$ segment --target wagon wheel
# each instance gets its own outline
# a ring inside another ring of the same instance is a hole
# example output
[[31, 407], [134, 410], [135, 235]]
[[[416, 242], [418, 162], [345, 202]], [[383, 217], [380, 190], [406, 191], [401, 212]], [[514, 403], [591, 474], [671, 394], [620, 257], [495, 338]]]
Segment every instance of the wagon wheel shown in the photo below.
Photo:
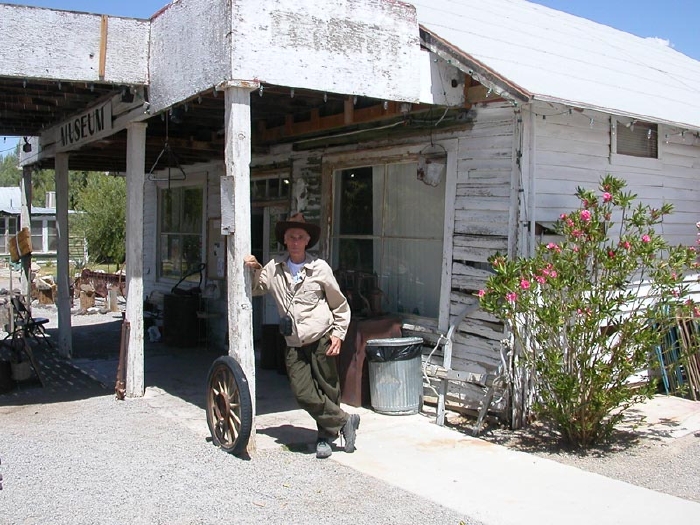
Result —
[[213, 443], [225, 451], [237, 455], [245, 450], [250, 436], [252, 424], [252, 407], [250, 393], [247, 379], [239, 363], [229, 356], [223, 356], [216, 359], [209, 370], [207, 382], [206, 405], [207, 422], [212, 436]]

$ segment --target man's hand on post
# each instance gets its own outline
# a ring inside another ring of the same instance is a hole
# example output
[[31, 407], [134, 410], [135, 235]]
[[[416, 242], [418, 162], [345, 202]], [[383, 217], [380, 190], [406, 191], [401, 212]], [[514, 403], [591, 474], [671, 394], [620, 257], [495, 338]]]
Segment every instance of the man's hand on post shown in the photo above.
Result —
[[259, 263], [254, 255], [246, 255], [248, 256], [244, 256], [244, 265], [249, 268], [255, 269], [259, 269], [263, 266]]

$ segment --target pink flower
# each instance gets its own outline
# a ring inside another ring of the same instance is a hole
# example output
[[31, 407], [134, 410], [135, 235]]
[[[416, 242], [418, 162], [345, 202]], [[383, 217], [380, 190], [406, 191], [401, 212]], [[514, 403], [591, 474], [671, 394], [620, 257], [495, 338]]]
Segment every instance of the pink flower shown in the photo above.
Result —
[[608, 192], [604, 192], [602, 198], [603, 196], [603, 202], [610, 202], [612, 199], [612, 195]]
[[569, 219], [566, 220], [566, 225], [569, 227], [573, 227], [574, 225], [574, 224], [573, 220]]
[[677, 274], [676, 272], [672, 272], [671, 274], [671, 278], [675, 280], [677, 279]]
[[544, 284], [546, 281], [545, 277], [541, 275], [539, 275], [535, 277], [535, 280], [540, 284]]
[[579, 238], [582, 234], [581, 230], [576, 229], [578, 230], [572, 230], [571, 235], [575, 238]]
[[651, 240], [650, 236], [646, 234], [643, 234], [641, 238], [642, 242], [647, 243], [649, 243]]
[[552, 270], [549, 275], [552, 278], [556, 278], [558, 274], [557, 273], [556, 271]]
[[589, 203], [587, 199], [585, 199], [582, 201], [584, 208], [588, 208], [589, 207]]
[[[567, 218], [567, 214], [563, 213], [560, 215], [560, 219], [562, 220], [566, 220]], [[700, 226], [697, 227], [700, 228]], [[699, 222], [698, 224], [700, 224]]]
[[574, 245], [572, 249], [575, 253], [578, 253], [579, 251], [579, 247], [578, 245]]
[[680, 293], [678, 290], [675, 289], [671, 291], [672, 295], [675, 297], [679, 297]]
[[550, 250], [555, 249], [558, 247], [556, 243], [551, 242], [547, 244], [546, 248]]
[[608, 256], [611, 258], [614, 258], [615, 257], [615, 253], [614, 250], [609, 250], [608, 252]]
[[628, 241], [625, 241], [621, 243], [621, 246], [626, 249], [630, 249], [631, 245]]
[[522, 279], [520, 283], [520, 287], [524, 290], [528, 290], [529, 289], [531, 284], [529, 280], [525, 279]]
[[506, 294], [506, 300], [513, 303], [515, 302], [517, 298], [517, 294], [514, 292], [508, 292], [510, 293]]
[[486, 293], [485, 290], [482, 289], [478, 291], [478, 297], [480, 297], [480, 298], [484, 297]]
[[582, 210], [580, 214], [581, 220], [584, 220], [582, 221], [587, 222], [591, 220], [591, 213], [589, 210], [585, 209], [583, 210]]

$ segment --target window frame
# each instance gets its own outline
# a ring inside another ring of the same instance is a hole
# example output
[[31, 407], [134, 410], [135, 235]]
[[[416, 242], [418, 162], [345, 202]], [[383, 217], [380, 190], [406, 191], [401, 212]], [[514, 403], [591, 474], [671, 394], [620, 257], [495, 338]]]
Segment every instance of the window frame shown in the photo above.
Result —
[[[19, 217], [12, 215], [4, 215], [0, 217], [0, 221], [2, 221], [2, 225], [3, 231], [0, 235], [2, 238], [2, 246], [0, 246], [0, 253], [5, 254], [9, 254], [9, 245], [10, 239], [14, 237], [18, 233]], [[14, 233], [11, 232], [10, 223], [14, 223]]]
[[[53, 250], [49, 249], [49, 223], [53, 222], [53, 227], [56, 233], [56, 242], [58, 242], [58, 233], [57, 220], [55, 216], [32, 216], [30, 222], [30, 233], [32, 240], [32, 251], [36, 253], [47, 254], [53, 254], [57, 253], [57, 249]], [[41, 244], [37, 247], [34, 242], [35, 235], [33, 229], [33, 224], [31, 224], [36, 222], [41, 224]]]
[[[447, 155], [447, 162], [445, 176], [445, 208], [443, 212], [443, 250], [441, 264], [441, 278], [437, 324], [437, 330], [446, 331], [450, 323], [450, 302], [452, 279], [452, 263], [455, 210], [450, 197], [456, 195], [457, 175], [457, 159], [458, 139], [451, 138], [437, 141], [395, 145], [386, 149], [330, 153], [324, 156], [322, 162], [323, 183], [321, 225], [327, 225], [325, 231], [328, 236], [326, 240], [322, 237], [322, 256], [329, 261], [333, 260], [331, 249], [331, 239], [333, 232], [333, 223], [336, 189], [335, 172], [356, 167], [407, 162], [418, 162], [421, 151], [432, 145], [443, 146]], [[432, 326], [436, 318], [419, 316], [407, 312], [400, 315], [406, 320], [413, 319]]]
[[[662, 157], [662, 144], [661, 137], [663, 134], [663, 128], [661, 124], [657, 124], [639, 119], [616, 117], [612, 117], [610, 133], [611, 137], [610, 144], [610, 164], [629, 167], [661, 170], [663, 166]], [[634, 124], [656, 126], [655, 137], [648, 140], [657, 140], [657, 157], [647, 157], [618, 153], [618, 129], [622, 127], [628, 128]]]
[[[198, 234], [200, 238], [200, 251], [199, 258], [200, 262], [205, 262], [206, 254], [206, 238], [207, 218], [206, 181], [186, 183], [183, 181], [179, 183], [172, 183], [168, 186], [164, 185], [158, 185], [156, 190], [157, 210], [156, 232], [157, 240], [155, 253], [156, 259], [156, 280], [159, 282], [169, 283], [178, 281], [182, 278], [182, 274], [178, 275], [163, 275], [162, 268], [162, 254], [163, 252], [162, 239], [164, 233], [162, 227], [162, 209], [164, 192], [175, 190], [199, 189], [201, 192], [201, 204], [202, 208], [201, 227]], [[186, 279], [189, 281], [198, 279], [197, 273]], [[166, 232], [166, 235], [177, 233], [182, 236], [183, 232]], [[188, 233], [188, 235], [194, 235], [194, 233]]]

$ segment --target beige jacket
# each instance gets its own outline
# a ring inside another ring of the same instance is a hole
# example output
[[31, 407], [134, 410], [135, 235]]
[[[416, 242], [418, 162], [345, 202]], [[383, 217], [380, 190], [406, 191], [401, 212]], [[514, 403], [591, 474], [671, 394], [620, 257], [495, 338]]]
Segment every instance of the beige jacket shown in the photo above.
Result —
[[330, 335], [345, 339], [351, 316], [349, 304], [342, 293], [330, 267], [324, 260], [315, 258], [307, 254], [304, 266], [300, 271], [301, 281], [294, 287], [291, 273], [286, 263], [288, 257], [286, 253], [270, 261], [261, 269], [255, 270], [253, 284], [253, 295], [260, 295], [270, 292], [275, 299], [280, 317], [288, 314], [293, 319], [293, 328], [292, 335], [285, 338], [288, 346], [299, 347], [316, 341], [330, 331]]

